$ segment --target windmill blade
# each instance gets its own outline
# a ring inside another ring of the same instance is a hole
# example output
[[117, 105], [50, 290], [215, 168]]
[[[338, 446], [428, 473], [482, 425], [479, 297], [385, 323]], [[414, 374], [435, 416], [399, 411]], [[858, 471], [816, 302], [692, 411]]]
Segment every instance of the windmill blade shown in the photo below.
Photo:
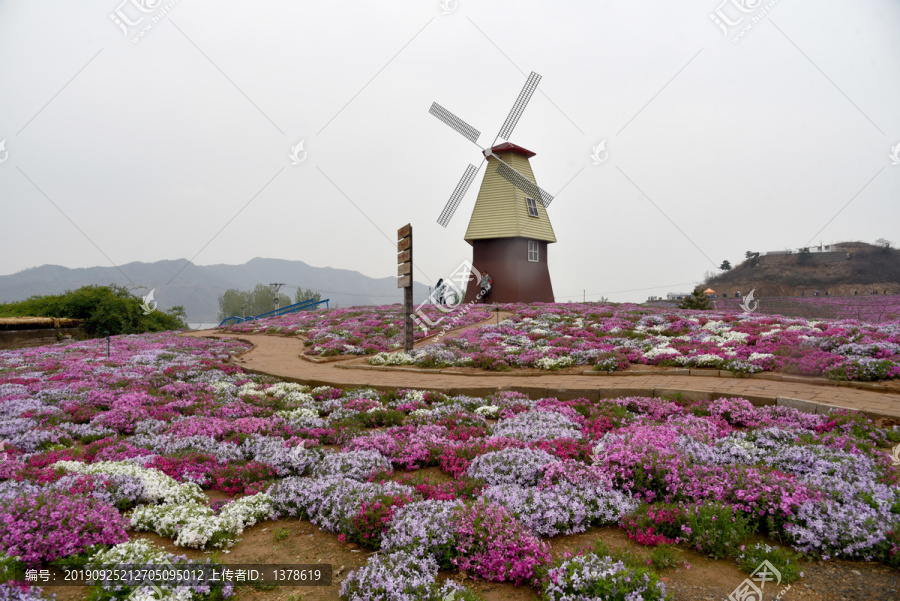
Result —
[[476, 176], [478, 169], [473, 165], [469, 164], [437, 221], [441, 226], [446, 227]]
[[474, 143], [476, 144], [480, 135], [479, 131], [434, 101], [428, 113], [433, 115]]
[[541, 78], [539, 74], [532, 72], [531, 73], [501, 129], [498, 137], [508, 141], [517, 123], [536, 88]]
[[539, 200], [545, 208], [549, 206], [554, 197], [543, 189], [506, 163], [501, 161], [496, 171], [500, 175], [506, 179], [517, 188], [523, 191], [531, 197]]

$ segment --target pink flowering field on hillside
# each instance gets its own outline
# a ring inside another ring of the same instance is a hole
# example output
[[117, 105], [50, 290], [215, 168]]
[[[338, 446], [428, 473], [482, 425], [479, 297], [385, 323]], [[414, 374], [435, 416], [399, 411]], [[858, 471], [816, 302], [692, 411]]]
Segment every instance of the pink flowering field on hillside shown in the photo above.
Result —
[[771, 315], [659, 309], [626, 304], [570, 304], [501, 305], [501, 309], [514, 314], [497, 325], [489, 324], [414, 350], [412, 354], [379, 354], [369, 359], [372, 365], [394, 365], [413, 364], [424, 367], [471, 366], [494, 371], [525, 367], [553, 370], [580, 364], [604, 371], [622, 370], [633, 364], [700, 368], [707, 367], [742, 373], [772, 371], [824, 377], [836, 380], [882, 380], [900, 377], [900, 321], [872, 324], [849, 320], [809, 320]]
[[[755, 407], [741, 398], [698, 402], [632, 397], [598, 401], [537, 399], [506, 391], [484, 398], [450, 396], [434, 391], [313, 388], [248, 373], [226, 362], [228, 354], [247, 349], [239, 342], [161, 334], [113, 337], [109, 359], [100, 340], [0, 352], [0, 433], [6, 454], [0, 462], [0, 563], [16, 576], [27, 566], [133, 564], [195, 566], [199, 560], [171, 553], [139, 535], [150, 532], [185, 549], [223, 552], [240, 547], [244, 531], [272, 520], [305, 520], [335, 540], [374, 551], [362, 566], [336, 577], [333, 596], [347, 601], [481, 599], [464, 578], [514, 584], [551, 601], [591, 599], [663, 599], [669, 593], [661, 575], [684, 563], [681, 553], [698, 553], [752, 572], [765, 558], [791, 579], [800, 578], [801, 558], [865, 560], [900, 566], [900, 488], [889, 450], [900, 438], [900, 431], [878, 428], [863, 416], [840, 413], [813, 415], [782, 407]], [[517, 312], [516, 321], [482, 332], [503, 336], [576, 336], [578, 330], [636, 332], [638, 342], [652, 335], [740, 332], [758, 338], [776, 323], [695, 322], [687, 315], [627, 314], [579, 318], [561, 308]], [[133, 582], [92, 586], [92, 599], [204, 599], [241, 598], [244, 588], [212, 581], [159, 587]], [[600, 543], [554, 559], [549, 545], [600, 527], [618, 528], [638, 555], [613, 552]], [[834, 345], [887, 345], [893, 333], [827, 324], [819, 331]], [[0, 599], [48, 599], [38, 586], [0, 583]], [[793, 322], [781, 321], [778, 336], [808, 336], [819, 324], [791, 330]], [[511, 334], [536, 322], [544, 333]], [[211, 503], [210, 490], [223, 499]]]
[[[303, 336], [308, 349], [305, 354], [320, 356], [351, 355], [364, 355], [387, 351], [403, 346], [403, 316], [400, 304], [377, 306], [367, 306], [299, 312], [265, 319], [245, 322], [222, 328], [228, 331], [235, 332], [282, 334]], [[425, 317], [439, 327], [452, 323], [453, 328], [463, 327], [486, 320], [491, 315], [488, 308], [480, 306], [462, 308], [450, 314], [439, 310], [436, 306], [428, 305], [421, 310]], [[414, 339], [420, 340], [435, 332], [428, 332], [424, 329], [416, 329]]]

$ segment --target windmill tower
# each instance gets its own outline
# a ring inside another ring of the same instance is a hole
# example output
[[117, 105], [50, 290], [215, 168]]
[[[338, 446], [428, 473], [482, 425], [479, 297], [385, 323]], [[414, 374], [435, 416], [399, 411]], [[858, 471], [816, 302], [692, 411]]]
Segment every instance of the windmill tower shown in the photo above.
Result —
[[[557, 241], [546, 210], [554, 197], [536, 185], [529, 159], [536, 154], [508, 140], [542, 76], [532, 72], [499, 133], [490, 147], [481, 150], [487, 166], [464, 239], [473, 247], [473, 266], [479, 271], [487, 271], [494, 281], [488, 299], [492, 302], [554, 302], [547, 260], [547, 245]], [[480, 168], [469, 164], [439, 218], [438, 223], [446, 227]], [[477, 145], [480, 132], [435, 102], [429, 112]], [[467, 288], [466, 301], [474, 300], [479, 290], [476, 284]], [[496, 144], [501, 137], [506, 142]]]

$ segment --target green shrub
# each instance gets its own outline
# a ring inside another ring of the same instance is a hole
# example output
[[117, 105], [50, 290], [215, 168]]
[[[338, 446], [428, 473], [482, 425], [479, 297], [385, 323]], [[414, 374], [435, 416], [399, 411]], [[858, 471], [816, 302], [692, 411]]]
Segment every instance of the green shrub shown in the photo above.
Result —
[[739, 567], [744, 572], [751, 573], [758, 568], [763, 561], [767, 560], [781, 573], [781, 583], [792, 583], [799, 579], [802, 575], [799, 563], [801, 555], [789, 550], [760, 543], [755, 545], [747, 548], [742, 547], [742, 551], [737, 559]]
[[650, 564], [653, 569], [658, 570], [673, 568], [679, 564], [678, 554], [680, 550], [670, 545], [662, 544], [653, 548], [649, 555]]
[[82, 331], [91, 337], [103, 336], [107, 332], [111, 335], [154, 332], [187, 328], [184, 307], [174, 306], [168, 314], [158, 309], [145, 316], [141, 306], [142, 298], [133, 294], [125, 287], [112, 284], [108, 286], [86, 286], [57, 295], [33, 296], [23, 301], [0, 304], [0, 316], [31, 316], [82, 319]]
[[750, 523], [743, 513], [724, 503], [712, 502], [706, 502], [701, 505], [685, 507], [684, 521], [686, 528], [682, 531], [687, 535], [688, 543], [698, 551], [705, 553], [716, 559], [737, 555], [738, 547], [753, 531]]

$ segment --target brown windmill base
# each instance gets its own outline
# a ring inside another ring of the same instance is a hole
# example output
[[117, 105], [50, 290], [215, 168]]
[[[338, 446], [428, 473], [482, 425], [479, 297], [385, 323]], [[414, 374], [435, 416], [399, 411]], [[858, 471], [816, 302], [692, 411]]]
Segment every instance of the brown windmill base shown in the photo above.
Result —
[[[528, 261], [528, 240], [524, 238], [502, 238], [473, 241], [473, 266], [480, 272], [486, 271], [493, 278], [493, 285], [485, 299], [480, 299], [476, 302], [497, 303], [508, 303], [555, 302], [547, 262], [547, 243], [539, 240], [539, 258], [537, 262]], [[466, 302], [475, 301], [480, 291], [478, 284], [470, 284], [466, 292]]]

